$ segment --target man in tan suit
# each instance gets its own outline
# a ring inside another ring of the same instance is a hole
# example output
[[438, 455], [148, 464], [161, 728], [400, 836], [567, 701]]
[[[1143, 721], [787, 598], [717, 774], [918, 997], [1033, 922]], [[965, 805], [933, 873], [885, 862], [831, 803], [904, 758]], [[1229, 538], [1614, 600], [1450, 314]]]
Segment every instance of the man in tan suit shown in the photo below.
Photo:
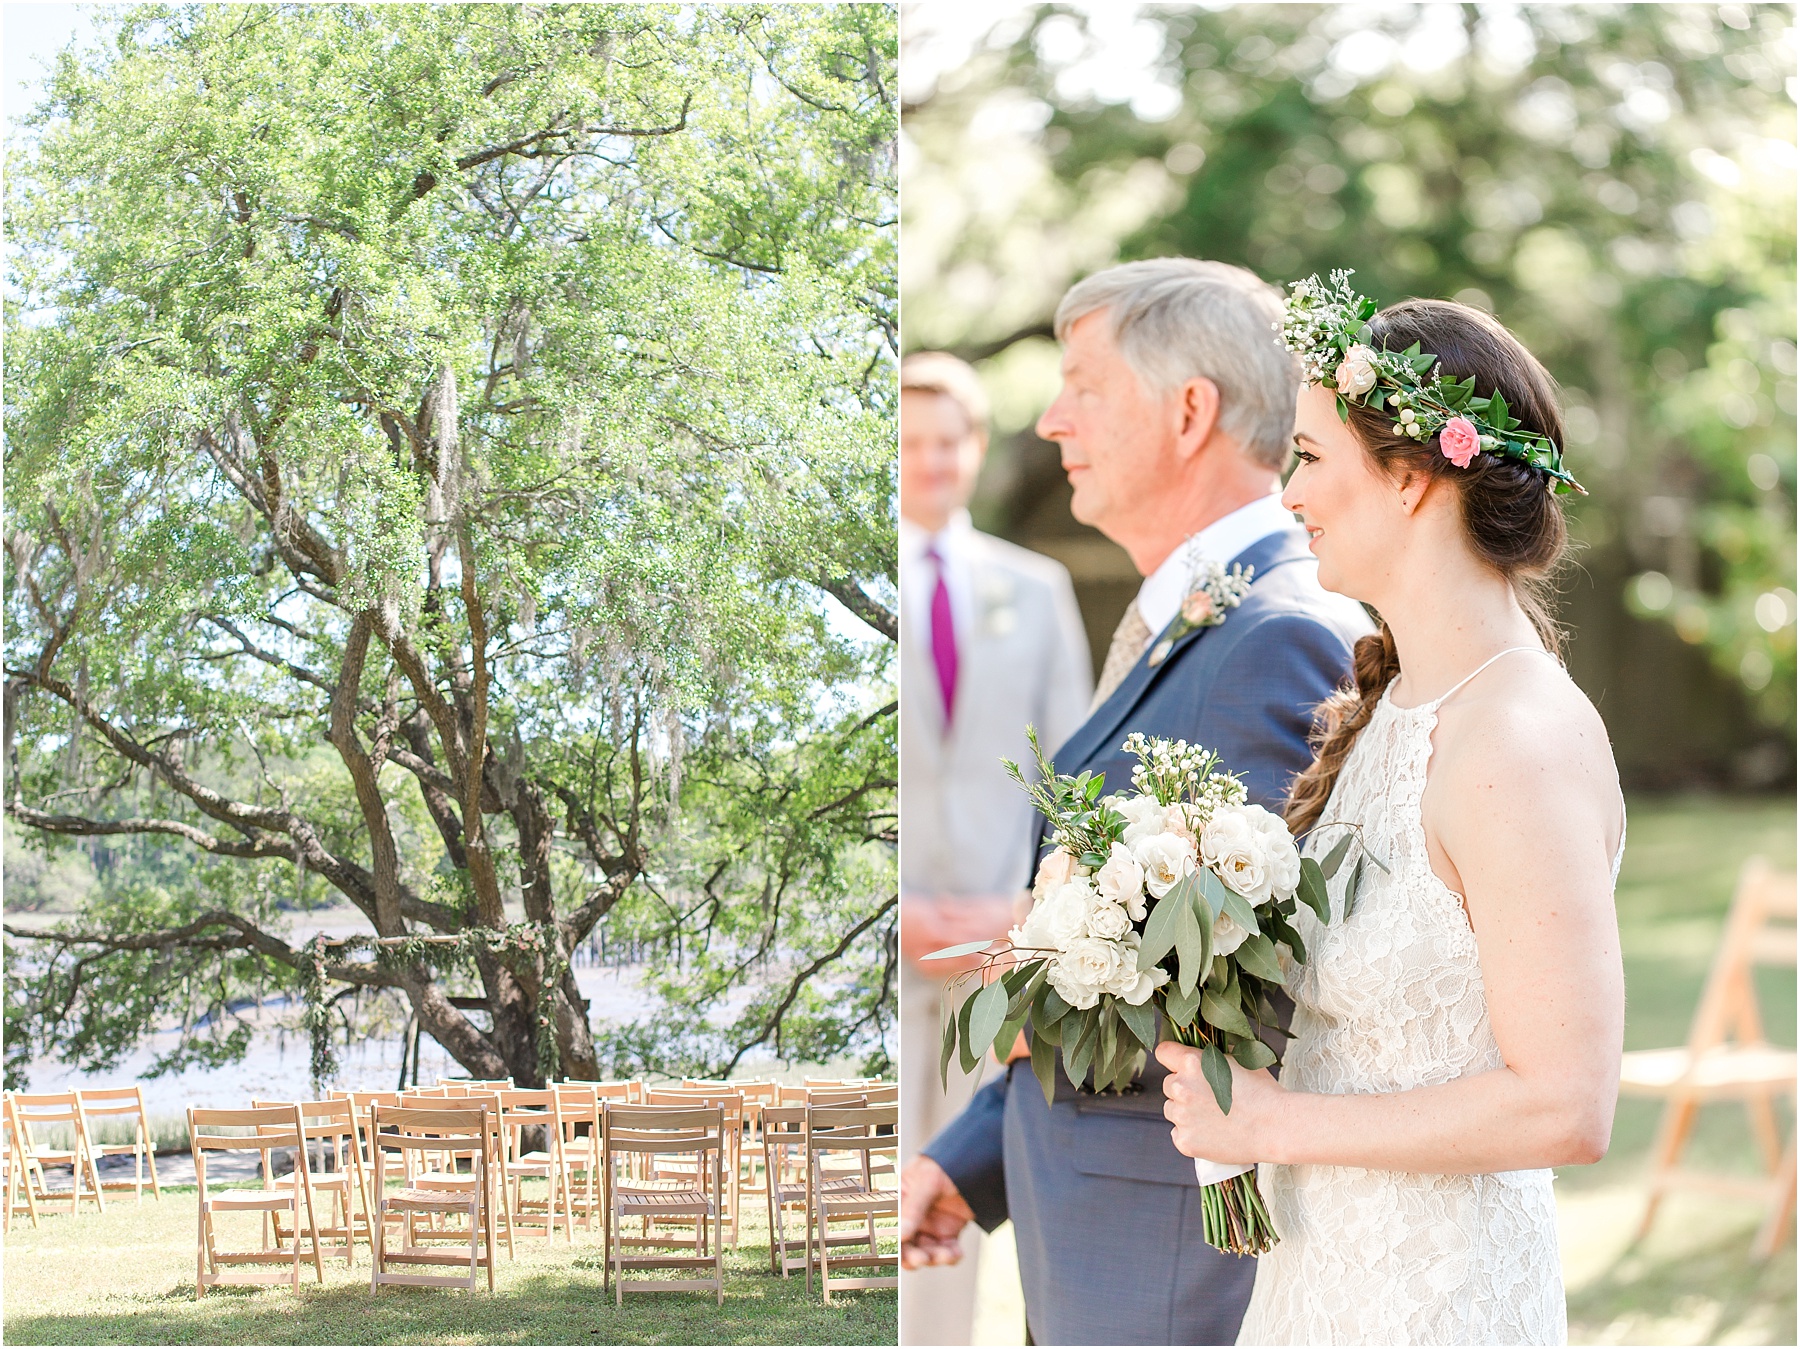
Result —
[[[915, 963], [929, 951], [972, 940], [999, 938], [1009, 928], [1018, 879], [1030, 870], [1034, 822], [1028, 797], [1004, 774], [1001, 758], [1030, 763], [1026, 726], [1035, 725], [1045, 752], [1052, 752], [1085, 718], [1092, 687], [1089, 650], [1068, 574], [1058, 563], [973, 529], [966, 509], [986, 450], [988, 407], [979, 379], [966, 363], [942, 353], [918, 353], [902, 363], [900, 578], [901, 582], [901, 859], [903, 972], [901, 985], [903, 1145], [909, 1155], [964, 1107], [980, 1079], [952, 1065], [947, 1096], [938, 1078], [943, 982], [956, 962]], [[902, 1344], [969, 1344], [977, 1260], [902, 1274]]]

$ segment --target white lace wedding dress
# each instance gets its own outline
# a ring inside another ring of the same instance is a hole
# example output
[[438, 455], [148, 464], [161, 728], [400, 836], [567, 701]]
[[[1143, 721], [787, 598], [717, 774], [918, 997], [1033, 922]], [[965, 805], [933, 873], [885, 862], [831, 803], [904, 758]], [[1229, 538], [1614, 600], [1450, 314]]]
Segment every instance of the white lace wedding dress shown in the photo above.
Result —
[[[1324, 1165], [1263, 1166], [1259, 1181], [1280, 1241], [1260, 1262], [1239, 1345], [1540, 1345], [1566, 1342], [1566, 1314], [1556, 1237], [1551, 1171], [1544, 1169], [1479, 1175], [1417, 1174]], [[1476, 943], [1461, 902], [1429, 866], [1420, 809], [1438, 709], [1467, 679], [1441, 698], [1416, 708], [1398, 708], [1385, 693], [1347, 758], [1320, 821], [1355, 823], [1389, 873], [1365, 862], [1350, 915], [1344, 916], [1348, 860], [1330, 885], [1332, 923], [1324, 926], [1302, 905], [1296, 922], [1311, 959], [1289, 981], [1296, 1005], [1282, 1083], [1308, 1093], [1387, 1093], [1443, 1082], [1504, 1066], [1489, 1021]], [[1308, 842], [1308, 854], [1327, 852], [1347, 830], [1321, 827]]]

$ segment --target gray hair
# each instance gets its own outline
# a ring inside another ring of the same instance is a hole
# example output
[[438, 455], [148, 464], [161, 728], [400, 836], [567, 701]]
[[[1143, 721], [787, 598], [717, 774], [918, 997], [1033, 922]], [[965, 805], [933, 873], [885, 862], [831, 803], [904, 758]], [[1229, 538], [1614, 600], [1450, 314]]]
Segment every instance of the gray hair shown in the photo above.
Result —
[[1117, 265], [1085, 278], [1067, 291], [1055, 314], [1054, 331], [1060, 341], [1078, 320], [1103, 309], [1109, 311], [1113, 337], [1123, 357], [1148, 388], [1165, 393], [1198, 376], [1212, 380], [1220, 392], [1220, 425], [1253, 460], [1280, 472], [1288, 462], [1299, 381], [1298, 365], [1278, 335], [1285, 308], [1279, 291], [1244, 268], [1218, 262], [1180, 258], [1163, 258]]

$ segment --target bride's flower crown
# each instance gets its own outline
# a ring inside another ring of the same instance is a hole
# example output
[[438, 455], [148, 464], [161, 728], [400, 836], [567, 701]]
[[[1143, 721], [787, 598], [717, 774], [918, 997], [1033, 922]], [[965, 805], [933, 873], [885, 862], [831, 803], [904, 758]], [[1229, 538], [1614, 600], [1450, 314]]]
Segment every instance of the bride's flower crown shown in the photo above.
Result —
[[1327, 286], [1316, 276], [1291, 284], [1281, 335], [1286, 348], [1301, 357], [1303, 380], [1333, 389], [1340, 418], [1347, 420], [1350, 399], [1393, 418], [1400, 433], [1422, 442], [1436, 435], [1443, 455], [1464, 469], [1481, 453], [1499, 454], [1530, 465], [1546, 475], [1556, 492], [1587, 492], [1563, 466], [1561, 449], [1545, 435], [1523, 430], [1498, 389], [1490, 397], [1475, 397], [1473, 376], [1459, 381], [1438, 373], [1438, 358], [1414, 344], [1401, 353], [1372, 347], [1369, 320], [1378, 309], [1374, 300], [1357, 294], [1349, 285], [1350, 270], [1335, 270]]

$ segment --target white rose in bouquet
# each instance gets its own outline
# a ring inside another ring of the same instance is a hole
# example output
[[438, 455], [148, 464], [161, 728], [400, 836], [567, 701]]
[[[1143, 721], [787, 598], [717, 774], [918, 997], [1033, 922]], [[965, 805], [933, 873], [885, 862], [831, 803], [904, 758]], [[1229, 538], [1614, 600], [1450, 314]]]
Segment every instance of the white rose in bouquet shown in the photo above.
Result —
[[1033, 918], [1040, 920], [1035, 932], [1043, 939], [1034, 944], [1064, 950], [1085, 931], [1088, 912], [1095, 893], [1090, 880], [1078, 878], [1059, 887], [1035, 907], [1027, 920], [1027, 927], [1031, 927]]
[[1134, 933], [1126, 939], [1133, 958], [1126, 963], [1119, 977], [1108, 990], [1131, 1005], [1138, 1006], [1148, 1001], [1154, 991], [1172, 977], [1166, 969], [1154, 966], [1147, 970], [1139, 970], [1137, 963], [1137, 954], [1142, 940]]
[[1200, 836], [1201, 859], [1231, 888], [1256, 907], [1274, 898], [1293, 895], [1300, 880], [1300, 856], [1282, 819], [1261, 807], [1252, 805], [1230, 805], [1217, 809]]
[[1249, 930], [1241, 926], [1227, 913], [1221, 911], [1215, 918], [1212, 935], [1212, 951], [1215, 956], [1229, 956], [1251, 935]]
[[1115, 841], [1111, 846], [1109, 858], [1094, 876], [1094, 884], [1099, 894], [1114, 903], [1123, 906], [1133, 921], [1143, 921], [1148, 911], [1144, 901], [1144, 870], [1125, 844]]
[[1127, 847], [1134, 847], [1141, 839], [1165, 832], [1165, 811], [1152, 796], [1142, 795], [1126, 797], [1116, 795], [1107, 798], [1107, 803], [1127, 820], [1127, 827], [1122, 838]]
[[1087, 935], [1104, 940], [1118, 941], [1131, 931], [1131, 917], [1124, 907], [1096, 892], [1090, 901], [1086, 925]]
[[1135, 969], [1135, 960], [1129, 948], [1119, 943], [1090, 937], [1080, 937], [1071, 942], [1051, 964], [1047, 978], [1059, 995], [1074, 1008], [1086, 1010], [1095, 1006], [1102, 992], [1107, 992], [1118, 982], [1124, 969]]
[[1048, 894], [1078, 876], [1080, 870], [1078, 860], [1067, 848], [1058, 847], [1044, 857], [1037, 870], [1032, 891], [1034, 898], [1041, 900]]
[[1197, 868], [1194, 846], [1179, 836], [1165, 832], [1143, 838], [1134, 845], [1132, 853], [1144, 870], [1146, 890], [1153, 897], [1159, 899]]

